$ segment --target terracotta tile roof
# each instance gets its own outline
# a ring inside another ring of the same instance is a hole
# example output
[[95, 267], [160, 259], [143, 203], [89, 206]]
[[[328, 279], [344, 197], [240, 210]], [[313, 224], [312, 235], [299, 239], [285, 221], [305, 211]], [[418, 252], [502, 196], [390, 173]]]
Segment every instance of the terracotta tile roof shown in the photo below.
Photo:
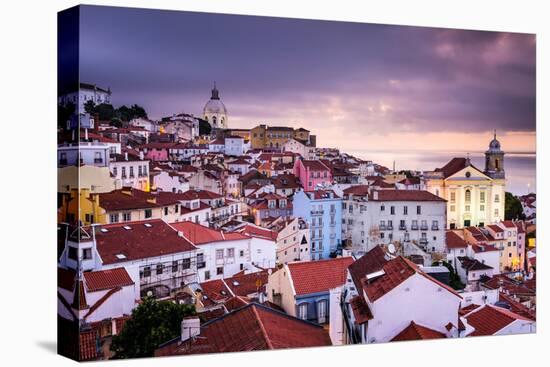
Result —
[[205, 307], [209, 307], [224, 302], [228, 299], [234, 295], [228, 287], [224, 280], [220, 279], [211, 280], [204, 282], [199, 285], [202, 292], [202, 297], [201, 301]]
[[97, 196], [99, 197], [99, 205], [107, 211], [139, 209], [156, 208], [161, 206], [148, 200], [155, 200], [152, 194], [132, 188], [133, 189], [122, 189], [116, 190], [106, 193], [94, 194], [90, 195], [91, 200]]
[[495, 232], [498, 233], [503, 233], [504, 231], [505, 230], [500, 227], [496, 225], [488, 225], [486, 226]]
[[480, 305], [475, 304], [471, 304], [469, 305], [464, 307], [460, 309], [459, 310], [459, 315], [462, 316], [466, 315], [467, 314], [480, 307]]
[[455, 290], [432, 277], [420, 270], [420, 268], [409, 260], [401, 256], [400, 256], [388, 261], [384, 264], [382, 269], [384, 273], [380, 277], [375, 278], [369, 282], [365, 277], [361, 278], [361, 282], [362, 288], [371, 302], [374, 302], [398, 286], [407, 279], [415, 274], [418, 274], [433, 282], [439, 286], [460, 298], [462, 298]]
[[464, 256], [459, 256], [457, 258], [461, 264], [462, 268], [466, 270], [467, 271], [488, 270], [494, 269], [492, 267], [481, 262], [476, 259], [471, 258]]
[[[186, 239], [179, 236], [177, 231], [165, 222], [159, 219], [136, 222], [130, 222], [119, 224], [102, 225], [95, 233], [97, 245], [97, 249], [102, 259], [104, 264], [110, 264], [161, 256], [163, 255], [196, 250], [196, 247]], [[128, 226], [130, 229], [123, 228]]]
[[319, 160], [301, 160], [302, 164], [307, 168], [312, 171], [330, 171], [329, 167]]
[[[378, 190], [372, 193], [370, 197], [370, 201], [428, 201], [445, 202], [446, 200], [427, 191], [421, 190], [395, 190], [391, 189], [389, 190]], [[376, 199], [376, 195], [378, 196]]]
[[287, 264], [294, 286], [297, 295], [303, 295], [321, 292], [327, 292], [331, 289], [343, 285], [345, 282], [348, 266], [353, 263], [353, 257], [343, 257], [339, 258], [305, 262], [292, 262]]
[[534, 321], [536, 320], [536, 312], [528, 308], [528, 307], [517, 301], [511, 296], [506, 294], [502, 292], [499, 292], [499, 301], [507, 304], [512, 308], [509, 310], [519, 315]]
[[486, 236], [479, 228], [475, 227], [468, 227], [466, 228], [465, 228], [474, 238], [477, 241], [487, 241], [488, 239]]
[[195, 245], [201, 245], [215, 242], [245, 240], [250, 238], [240, 233], [232, 232], [226, 232], [219, 230], [217, 230], [189, 221], [184, 222], [180, 222], [172, 223], [171, 225], [174, 229], [183, 233], [183, 235]]
[[491, 289], [497, 289], [502, 288], [502, 290], [508, 294], [516, 296], [525, 297], [534, 297], [536, 294], [536, 281], [525, 281], [521, 282], [513, 280], [504, 275], [500, 274], [494, 276], [483, 284], [484, 287]]
[[228, 312], [238, 309], [245, 306], [251, 302], [248, 298], [240, 296], [234, 296], [226, 301], [224, 305]]
[[469, 322], [467, 323], [476, 329], [470, 336], [482, 336], [493, 335], [516, 320], [533, 321], [503, 308], [487, 304], [473, 311], [464, 317]]
[[415, 323], [414, 321], [410, 321], [412, 322], [404, 329], [393, 338], [392, 337], [391, 341], [403, 341], [420, 340], [435, 339], [446, 338], [445, 334], [440, 332]]
[[446, 247], [449, 249], [463, 248], [467, 248], [468, 247], [468, 243], [462, 238], [452, 230], [447, 230], [446, 233]]
[[88, 292], [92, 292], [119, 287], [129, 286], [134, 284], [134, 281], [132, 280], [124, 267], [98, 271], [83, 272], [86, 284], [86, 288]]
[[[467, 159], [465, 158], [457, 158], [455, 157], [444, 166], [435, 170], [437, 172], [442, 172], [444, 176], [444, 178], [447, 178], [451, 176], [457, 172], [467, 167]], [[481, 173], [484, 173], [476, 167], [470, 164], [471, 167]]]
[[233, 293], [238, 296], [247, 296], [254, 293], [261, 292], [265, 292], [265, 286], [268, 282], [269, 270], [260, 270], [262, 271], [247, 274], [243, 274], [235, 275], [233, 277], [225, 279], [226, 284], [230, 287]]
[[84, 282], [81, 280], [77, 282], [78, 286], [77, 290], [74, 292], [73, 297], [73, 301], [71, 305], [73, 309], [82, 310], [87, 309], [90, 307], [87, 303], [85, 290], [84, 286]]
[[370, 310], [363, 297], [359, 295], [353, 297], [350, 301], [350, 305], [355, 318], [356, 324], [362, 324], [373, 318], [373, 316]]
[[255, 237], [260, 238], [276, 241], [278, 234], [277, 232], [264, 228], [263, 228], [253, 225], [248, 224], [236, 230], [240, 233], [245, 234], [251, 237]]
[[376, 272], [382, 269], [387, 261], [385, 257], [385, 253], [381, 246], [376, 246], [368, 252], [362, 256], [354, 262], [348, 267], [351, 277], [358, 291], [362, 289], [362, 285], [361, 280], [368, 274]]
[[472, 250], [476, 253], [488, 252], [495, 251], [500, 251], [493, 245], [492, 245], [485, 243], [479, 243], [475, 244], [472, 244]]
[[178, 338], [159, 347], [155, 352], [156, 356], [187, 354], [216, 353], [291, 348], [297, 348], [332, 345], [327, 331], [317, 325], [287, 315], [270, 308], [255, 303], [251, 303], [201, 326], [200, 338], [192, 339], [183, 343]]
[[98, 348], [99, 336], [97, 330], [92, 329], [92, 330], [80, 332], [79, 337], [79, 361], [93, 360], [99, 357], [99, 346]]
[[368, 196], [370, 186], [368, 185], [355, 185], [343, 190], [343, 194], [346, 196], [352, 194], [350, 195], [361, 196]]
[[516, 226], [515, 223], [511, 220], [505, 220], [500, 222], [507, 228], [514, 228], [515, 230]]

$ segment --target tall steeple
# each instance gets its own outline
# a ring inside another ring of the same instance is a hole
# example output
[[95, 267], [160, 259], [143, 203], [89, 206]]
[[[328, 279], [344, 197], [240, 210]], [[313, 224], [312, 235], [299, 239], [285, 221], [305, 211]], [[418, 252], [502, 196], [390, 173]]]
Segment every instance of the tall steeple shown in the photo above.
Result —
[[493, 140], [489, 143], [489, 149], [485, 153], [485, 169], [484, 173], [491, 177], [495, 179], [505, 179], [504, 164], [504, 153], [501, 149], [501, 144], [497, 139], [496, 130], [494, 130]]
[[216, 82], [214, 82], [214, 86], [211, 92], [212, 92], [211, 97], [212, 100], [219, 100], [219, 92], [217, 88], [216, 87]]

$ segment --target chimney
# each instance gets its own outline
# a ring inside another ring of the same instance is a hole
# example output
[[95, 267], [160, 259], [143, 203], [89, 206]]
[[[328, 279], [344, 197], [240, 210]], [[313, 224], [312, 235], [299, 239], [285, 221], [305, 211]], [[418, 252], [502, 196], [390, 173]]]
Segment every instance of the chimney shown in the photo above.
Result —
[[[127, 150], [124, 154], [124, 157], [127, 162], [128, 160], [128, 154]], [[140, 156], [142, 154], [140, 151]]]
[[183, 319], [181, 323], [181, 342], [184, 342], [199, 335], [200, 335], [200, 322], [199, 317], [194, 316], [188, 317]]
[[144, 159], [144, 155], [143, 151], [140, 150], [139, 152], [139, 156], [140, 160], [143, 160]]

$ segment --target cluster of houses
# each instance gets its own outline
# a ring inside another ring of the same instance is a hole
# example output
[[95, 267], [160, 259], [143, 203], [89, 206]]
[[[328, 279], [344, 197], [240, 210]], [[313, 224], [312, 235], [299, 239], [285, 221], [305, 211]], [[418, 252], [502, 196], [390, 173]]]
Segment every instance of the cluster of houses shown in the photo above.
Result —
[[[109, 359], [111, 337], [118, 334], [144, 297], [194, 306], [198, 315], [181, 321], [181, 336], [158, 346], [155, 356], [271, 349], [536, 332], [536, 251], [533, 244], [534, 223], [528, 221], [504, 220], [504, 157], [495, 135], [486, 154], [487, 166], [481, 171], [466, 158], [456, 158], [435, 171], [399, 173], [334, 149], [316, 148], [316, 137], [303, 128], [260, 125], [252, 129], [229, 129], [226, 109], [215, 87], [201, 117], [181, 113], [156, 121], [135, 118], [125, 128], [116, 128], [83, 113], [86, 125], [59, 131], [58, 164], [58, 315], [61, 323], [77, 324], [80, 360]], [[214, 128], [208, 136], [199, 134], [199, 120], [208, 121]]]

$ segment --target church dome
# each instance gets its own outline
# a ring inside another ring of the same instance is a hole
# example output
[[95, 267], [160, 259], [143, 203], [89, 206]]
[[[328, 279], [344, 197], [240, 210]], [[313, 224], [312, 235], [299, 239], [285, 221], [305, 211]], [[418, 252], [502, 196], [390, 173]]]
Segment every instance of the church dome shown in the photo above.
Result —
[[490, 142], [489, 146], [489, 150], [492, 151], [500, 151], [501, 149], [501, 145], [499, 141], [497, 140], [496, 136], [496, 132], [495, 132], [493, 140]]
[[219, 96], [219, 92], [215, 86], [212, 90], [212, 95], [210, 100], [205, 104], [204, 109], [204, 114], [226, 114], [227, 110], [224, 104], [220, 99]]

